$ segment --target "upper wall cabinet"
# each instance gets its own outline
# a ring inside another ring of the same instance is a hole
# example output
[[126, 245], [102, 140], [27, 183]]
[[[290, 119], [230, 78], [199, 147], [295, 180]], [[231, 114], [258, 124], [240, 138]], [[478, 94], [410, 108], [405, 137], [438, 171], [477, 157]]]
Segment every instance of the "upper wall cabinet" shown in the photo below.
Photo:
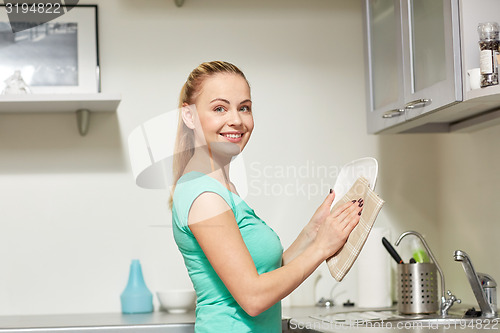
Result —
[[496, 0], [364, 0], [365, 34], [368, 94], [367, 119], [369, 133], [438, 132], [447, 132], [473, 129], [495, 123], [493, 119], [500, 116], [495, 110], [500, 109], [500, 86], [470, 90], [467, 78], [467, 70], [479, 66], [479, 52], [477, 28], [478, 23], [488, 21], [500, 21], [500, 2]]

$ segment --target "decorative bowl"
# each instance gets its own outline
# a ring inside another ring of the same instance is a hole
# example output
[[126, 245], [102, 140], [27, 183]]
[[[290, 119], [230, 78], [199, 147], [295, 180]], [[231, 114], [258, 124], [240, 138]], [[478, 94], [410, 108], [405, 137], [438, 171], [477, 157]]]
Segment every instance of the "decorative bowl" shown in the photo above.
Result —
[[190, 289], [186, 289], [182, 290], [177, 290], [159, 291], [156, 293], [160, 304], [160, 309], [168, 311], [170, 313], [184, 313], [194, 309], [195, 308], [196, 294], [194, 290]]

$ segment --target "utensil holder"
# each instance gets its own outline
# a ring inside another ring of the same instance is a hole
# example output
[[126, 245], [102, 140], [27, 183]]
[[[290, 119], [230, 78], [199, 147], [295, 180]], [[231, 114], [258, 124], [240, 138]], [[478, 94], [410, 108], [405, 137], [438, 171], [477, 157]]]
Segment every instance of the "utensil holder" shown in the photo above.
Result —
[[403, 314], [426, 314], [438, 312], [439, 306], [438, 297], [437, 293], [438, 289], [438, 281], [437, 268], [434, 263], [415, 263], [411, 264], [401, 264], [397, 265], [398, 282], [398, 311]]
[[[400, 235], [395, 244], [397, 247], [403, 238], [409, 235], [414, 235], [420, 239], [432, 261], [428, 263], [397, 264], [398, 278], [398, 311], [402, 314], [427, 314], [437, 312], [446, 300], [445, 295], [445, 280], [443, 272], [440, 266], [424, 238], [422, 235], [415, 231], [406, 231]], [[441, 297], [441, 301], [438, 303], [438, 277], [440, 281]]]

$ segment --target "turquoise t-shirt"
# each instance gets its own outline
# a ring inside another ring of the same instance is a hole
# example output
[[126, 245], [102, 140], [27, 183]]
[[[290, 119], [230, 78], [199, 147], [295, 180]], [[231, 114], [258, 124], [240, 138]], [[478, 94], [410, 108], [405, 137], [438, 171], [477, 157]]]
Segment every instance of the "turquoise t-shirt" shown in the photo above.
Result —
[[189, 172], [181, 177], [177, 183], [173, 198], [172, 218], [174, 238], [182, 255], [197, 296], [195, 333], [214, 332], [218, 333], [227, 332], [255, 332], [276, 333], [281, 332], [281, 302], [277, 303], [267, 310], [255, 317], [249, 316], [238, 304], [227, 289], [212, 267], [188, 226], [188, 216], [191, 205], [198, 196], [205, 192], [212, 192], [221, 196], [232, 209], [243, 239], [250, 253], [259, 274], [275, 270], [281, 266], [283, 249], [277, 234], [258, 217], [253, 210], [237, 195], [230, 191], [214, 178], [198, 172]]

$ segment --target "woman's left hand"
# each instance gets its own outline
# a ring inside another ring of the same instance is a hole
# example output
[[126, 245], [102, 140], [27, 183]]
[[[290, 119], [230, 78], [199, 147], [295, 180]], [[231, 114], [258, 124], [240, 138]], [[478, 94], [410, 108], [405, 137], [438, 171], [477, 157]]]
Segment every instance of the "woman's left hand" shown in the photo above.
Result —
[[331, 206], [335, 197], [335, 193], [332, 189], [331, 191], [324, 201], [317, 209], [308, 223], [303, 230], [306, 240], [308, 244], [314, 240], [320, 227], [330, 213]]
[[323, 203], [319, 206], [314, 214], [310, 220], [307, 224], [302, 230], [296, 239], [291, 245], [283, 254], [283, 263], [284, 265], [288, 263], [303, 252], [315, 239], [319, 229], [329, 215], [331, 205], [335, 197], [334, 191], [332, 190], [325, 199]]

